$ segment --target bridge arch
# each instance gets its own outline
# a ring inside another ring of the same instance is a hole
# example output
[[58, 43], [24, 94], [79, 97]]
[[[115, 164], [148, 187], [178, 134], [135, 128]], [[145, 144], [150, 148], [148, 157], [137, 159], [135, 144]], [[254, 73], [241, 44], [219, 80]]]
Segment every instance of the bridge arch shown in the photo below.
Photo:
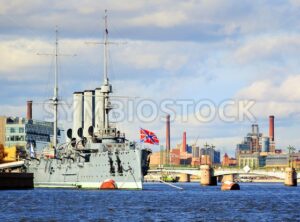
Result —
[[[285, 172], [283, 171], [276, 171], [256, 170], [252, 170], [249, 172], [248, 173], [243, 170], [238, 170], [214, 169], [214, 172], [213, 176], [219, 176], [235, 174], [234, 175], [240, 174], [249, 175], [254, 175], [267, 176], [276, 178], [281, 179], [285, 179]], [[150, 172], [161, 172], [185, 174], [200, 176], [201, 171], [199, 170], [201, 169], [161, 169], [159, 170], [150, 170]], [[297, 179], [300, 179], [300, 173], [297, 174]]]

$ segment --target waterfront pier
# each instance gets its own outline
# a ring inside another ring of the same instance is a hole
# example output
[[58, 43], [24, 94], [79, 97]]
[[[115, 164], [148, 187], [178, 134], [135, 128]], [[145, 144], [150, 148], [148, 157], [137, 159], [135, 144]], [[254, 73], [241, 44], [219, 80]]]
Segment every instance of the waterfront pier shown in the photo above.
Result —
[[200, 184], [203, 186], [213, 186], [217, 185], [217, 179], [214, 175], [214, 171], [212, 167], [209, 165], [201, 165], [200, 170]]

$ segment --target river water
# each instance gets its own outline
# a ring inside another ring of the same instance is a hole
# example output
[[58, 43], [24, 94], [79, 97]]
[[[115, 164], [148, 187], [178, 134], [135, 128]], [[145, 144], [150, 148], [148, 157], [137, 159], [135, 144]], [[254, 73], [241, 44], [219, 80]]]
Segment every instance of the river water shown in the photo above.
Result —
[[118, 221], [231, 221], [300, 221], [300, 187], [286, 187], [280, 183], [240, 183], [241, 191], [221, 191], [220, 186], [208, 187], [202, 187], [197, 183], [177, 183], [176, 186], [180, 186], [184, 190], [179, 190], [163, 184], [155, 183], [145, 183], [143, 191], [110, 191], [88, 190], [54, 189], [17, 190], [5, 191], [0, 191], [0, 221]]

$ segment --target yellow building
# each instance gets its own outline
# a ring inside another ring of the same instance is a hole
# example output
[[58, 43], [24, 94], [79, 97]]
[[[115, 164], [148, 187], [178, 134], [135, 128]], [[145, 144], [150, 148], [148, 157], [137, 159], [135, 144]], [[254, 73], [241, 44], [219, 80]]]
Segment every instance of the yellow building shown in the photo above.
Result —
[[258, 153], [254, 153], [252, 154], [240, 154], [238, 159], [239, 167], [242, 168], [246, 166], [248, 166], [253, 169], [265, 166], [266, 158], [265, 156], [262, 156]]
[[0, 144], [6, 145], [5, 144], [5, 139], [6, 123], [6, 117], [2, 116], [0, 116]]
[[0, 163], [12, 162], [18, 160], [19, 158], [18, 159], [18, 154], [17, 154], [19, 150], [16, 146], [12, 147], [6, 147], [5, 149], [3, 145], [0, 145]]
[[0, 146], [0, 164], [1, 162], [4, 158], [5, 156], [4, 147], [1, 143]]

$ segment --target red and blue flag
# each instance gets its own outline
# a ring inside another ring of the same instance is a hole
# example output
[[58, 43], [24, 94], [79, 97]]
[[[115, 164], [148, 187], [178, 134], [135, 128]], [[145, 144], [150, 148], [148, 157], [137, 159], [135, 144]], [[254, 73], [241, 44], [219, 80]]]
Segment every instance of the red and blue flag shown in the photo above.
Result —
[[159, 145], [159, 140], [156, 135], [152, 132], [148, 130], [142, 129], [141, 127], [140, 132], [140, 142], [147, 143], [155, 145]]

